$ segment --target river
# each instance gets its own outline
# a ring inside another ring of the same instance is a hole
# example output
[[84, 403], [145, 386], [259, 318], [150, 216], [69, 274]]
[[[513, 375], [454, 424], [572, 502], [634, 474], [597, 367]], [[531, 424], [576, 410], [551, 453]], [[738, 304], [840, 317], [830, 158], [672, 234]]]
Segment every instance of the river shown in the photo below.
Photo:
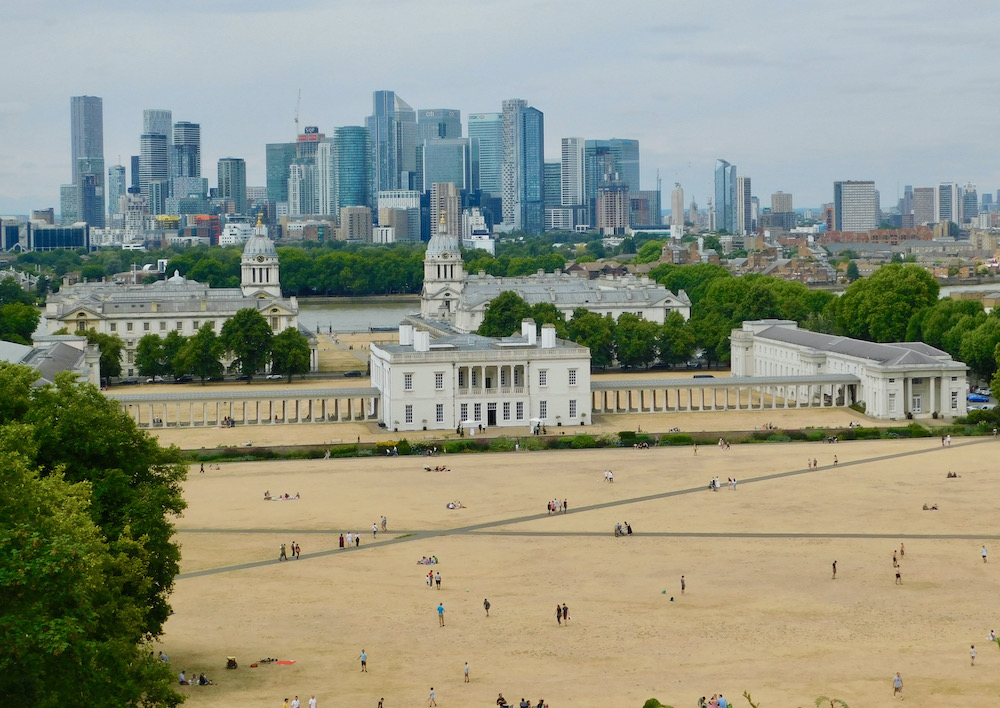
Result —
[[406, 315], [420, 311], [420, 303], [416, 300], [409, 302], [387, 302], [374, 298], [368, 301], [316, 300], [300, 302], [299, 321], [302, 325], [313, 331], [320, 330], [328, 333], [331, 327], [336, 332], [366, 331], [370, 328], [397, 327]]

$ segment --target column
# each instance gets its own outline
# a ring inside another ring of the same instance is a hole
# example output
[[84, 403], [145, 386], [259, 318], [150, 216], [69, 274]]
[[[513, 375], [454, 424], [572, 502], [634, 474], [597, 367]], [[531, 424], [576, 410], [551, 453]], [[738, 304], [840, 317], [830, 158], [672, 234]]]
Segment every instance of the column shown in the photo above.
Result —
[[936, 388], [936, 377], [930, 376], [929, 381], [930, 410], [933, 414], [933, 412], [937, 411]]

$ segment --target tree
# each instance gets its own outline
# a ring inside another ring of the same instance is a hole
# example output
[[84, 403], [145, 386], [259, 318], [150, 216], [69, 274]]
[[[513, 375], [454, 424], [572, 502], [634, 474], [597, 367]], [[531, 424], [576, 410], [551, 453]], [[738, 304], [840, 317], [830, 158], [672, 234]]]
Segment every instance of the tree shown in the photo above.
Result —
[[603, 317], [582, 307], [574, 310], [573, 316], [569, 322], [568, 331], [569, 339], [590, 349], [592, 366], [601, 367], [606, 367], [614, 360], [615, 346], [614, 332], [615, 326], [614, 321], [609, 314]]
[[682, 315], [675, 311], [669, 314], [660, 330], [659, 338], [657, 343], [659, 356], [662, 363], [673, 365], [686, 363], [694, 353], [696, 346], [694, 334], [688, 326]]
[[163, 340], [158, 334], [151, 333], [143, 336], [137, 344], [134, 361], [140, 376], [161, 376], [167, 373]]
[[272, 372], [286, 376], [288, 381], [291, 382], [293, 375], [304, 375], [310, 371], [311, 356], [308, 339], [296, 328], [289, 327], [274, 337], [272, 343]]
[[682, 265], [662, 264], [650, 271], [649, 277], [659, 283], [663, 285], [676, 294], [682, 289], [686, 291], [693, 305], [697, 305], [707, 294], [709, 288], [715, 280], [733, 277], [723, 266], [709, 263], [700, 263], [688, 265]]
[[880, 342], [903, 341], [910, 318], [914, 313], [934, 304], [938, 299], [939, 285], [927, 271], [916, 265], [891, 264], [881, 268], [870, 277], [857, 280], [849, 286], [836, 305], [836, 324], [839, 332], [852, 337]]
[[223, 353], [223, 347], [210, 323], [205, 323], [199, 328], [198, 332], [187, 340], [174, 359], [174, 367], [175, 375], [186, 373], [198, 377], [203, 385], [206, 379], [222, 375], [223, 369], [220, 359]]
[[831, 708], [849, 708], [848, 704], [842, 700], [837, 698], [830, 698], [826, 696], [820, 696], [815, 701], [816, 708], [822, 708], [826, 707]]
[[847, 266], [846, 275], [848, 280], [853, 283], [855, 281], [860, 277], [859, 270], [857, 264], [854, 260], [850, 260]]
[[163, 356], [166, 372], [175, 376], [175, 377], [184, 373], [177, 370], [178, 357], [181, 351], [185, 346], [187, 339], [180, 334], [177, 330], [171, 330], [163, 340]]
[[664, 242], [656, 240], [650, 240], [645, 243], [639, 248], [634, 262], [639, 264], [653, 262], [660, 258]]
[[530, 317], [540, 326], [546, 324], [555, 324], [557, 337], [565, 339], [568, 335], [568, 323], [563, 313], [550, 302], [533, 304], [530, 309]]
[[996, 371], [998, 365], [996, 355], [997, 347], [1000, 342], [1000, 317], [991, 315], [983, 318], [981, 324], [973, 330], [969, 331], [962, 339], [959, 354], [960, 360], [967, 364], [974, 374], [985, 380], [990, 380]]
[[506, 337], [520, 332], [522, 320], [531, 316], [531, 309], [527, 302], [514, 291], [504, 291], [488, 304], [485, 312], [483, 321], [477, 331], [480, 335], [490, 337]]
[[639, 366], [648, 366], [656, 358], [659, 330], [659, 326], [654, 322], [644, 319], [633, 313], [626, 312], [619, 316], [614, 332], [614, 338], [618, 362], [624, 368]]
[[97, 345], [100, 349], [100, 367], [101, 377], [117, 377], [121, 375], [121, 353], [124, 347], [124, 341], [117, 335], [100, 333], [92, 329], [87, 329], [84, 333], [89, 343]]
[[32, 340], [32, 336], [37, 328], [40, 318], [40, 312], [33, 306], [19, 302], [12, 302], [8, 304], [0, 305], [0, 339], [30, 346]]
[[246, 308], [240, 310], [223, 325], [220, 340], [225, 351], [233, 356], [233, 366], [248, 378], [248, 384], [254, 375], [264, 367], [270, 356], [273, 333], [266, 319], [255, 309]]

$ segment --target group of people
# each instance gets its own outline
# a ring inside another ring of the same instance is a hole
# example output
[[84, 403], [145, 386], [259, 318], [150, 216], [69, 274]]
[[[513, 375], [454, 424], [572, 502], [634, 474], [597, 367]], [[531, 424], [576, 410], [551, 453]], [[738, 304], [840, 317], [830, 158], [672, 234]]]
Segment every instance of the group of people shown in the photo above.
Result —
[[942, 447], [950, 447], [951, 443], [951, 435], [947, 434], [941, 438]]
[[428, 587], [435, 587], [436, 584], [437, 590], [440, 590], [441, 584], [441, 575], [439, 571], [436, 574], [434, 571], [430, 571], [427, 575], [427, 581]]
[[221, 427], [230, 428], [235, 427], [235, 420], [232, 418], [227, 416], [222, 419], [221, 423]]
[[723, 438], [720, 437], [718, 441], [718, 445], [721, 450], [728, 450], [731, 448], [731, 444]]
[[568, 623], [571, 618], [569, 615], [568, 606], [564, 603], [560, 606], [557, 602], [556, 618], [557, 622], [560, 626], [564, 623]]
[[435, 556], [423, 556], [421, 560], [416, 562], [419, 564], [424, 565], [432, 565], [438, 563], [438, 558]]
[[[712, 491], [719, 491], [721, 487], [720, 477], [716, 476], [710, 480], [708, 488]], [[737, 479], [735, 478], [727, 478], [727, 485], [732, 491], [736, 491]]]
[[[292, 541], [290, 548], [292, 558], [299, 559], [301, 552], [300, 546], [294, 541]], [[288, 558], [286, 544], [282, 543], [279, 550], [279, 561], [287, 560]]]
[[615, 523], [614, 529], [615, 537], [619, 537], [625, 535], [632, 535], [633, 531], [629, 523], [626, 521], [621, 523]]
[[712, 698], [706, 701], [706, 697], [701, 697], [698, 702], [698, 708], [726, 708], [730, 705], [720, 692], [719, 694], [713, 694]]
[[604, 472], [604, 482], [614, 483], [614, 474], [612, 470], [609, 469]]
[[560, 510], [564, 513], [568, 511], [568, 503], [565, 498], [561, 504], [557, 499], [553, 499], [547, 503], [547, 509], [549, 514], [556, 513], [560, 512]]
[[425, 471], [450, 471], [450, 469], [443, 465], [438, 465], [433, 467], [425, 465], [424, 468]]
[[[346, 536], [346, 544], [349, 548], [352, 544], [356, 547], [360, 547], [360, 534], [356, 532], [354, 533], [348, 532]], [[339, 548], [345, 548], [345, 535], [341, 532], [339, 540]]]
[[275, 500], [300, 500], [300, 495], [298, 492], [293, 496], [286, 493], [282, 494], [272, 497], [271, 493], [267, 489], [264, 494], [264, 500], [268, 501]]
[[192, 672], [190, 679], [189, 679], [186, 672], [182, 670], [179, 674], [179, 685], [214, 685], [214, 682], [208, 679], [205, 673], [202, 673], [198, 676], [196, 678]]
[[[548, 708], [547, 704], [545, 704], [544, 699], [539, 699], [538, 703], [534, 707], [527, 699], [522, 698], [518, 705], [518, 708]], [[496, 705], [502, 708], [514, 708], [513, 705], [508, 703], [501, 693], [497, 697]]]

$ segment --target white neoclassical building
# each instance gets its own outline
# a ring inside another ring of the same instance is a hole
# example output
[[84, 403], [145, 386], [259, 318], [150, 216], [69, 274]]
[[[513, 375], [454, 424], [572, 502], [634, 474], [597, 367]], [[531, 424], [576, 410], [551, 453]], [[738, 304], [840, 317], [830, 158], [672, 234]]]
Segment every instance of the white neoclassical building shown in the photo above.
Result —
[[788, 377], [793, 384], [793, 377], [844, 375], [856, 378], [856, 382], [837, 385], [835, 393], [838, 404], [865, 403], [867, 416], [882, 419], [928, 418], [935, 413], [946, 418], [966, 415], [967, 367], [945, 352], [920, 342], [877, 343], [801, 330], [794, 321], [768, 319], [744, 322], [741, 329], [733, 329], [731, 336], [731, 368], [733, 377]]
[[523, 320], [521, 335], [501, 338], [488, 338], [473, 334], [461, 334], [431, 339], [429, 332], [404, 323], [400, 327], [399, 345], [372, 344], [370, 351], [371, 385], [379, 391], [381, 401], [379, 421], [389, 429], [401, 431], [491, 427], [582, 425], [589, 422], [591, 397], [590, 350], [586, 347], [556, 338], [554, 325], [544, 325], [539, 338], [534, 320]]
[[122, 355], [122, 373], [128, 377], [136, 374], [134, 359], [138, 341], [146, 334], [165, 336], [172, 330], [189, 337], [206, 323], [220, 333], [223, 323], [242, 309], [256, 309], [268, 320], [275, 335], [289, 327], [298, 327], [310, 340], [311, 370], [318, 370], [317, 341], [315, 335], [298, 325], [298, 299], [281, 297], [278, 258], [273, 241], [267, 236], [266, 227], [258, 223], [256, 233], [246, 241], [241, 262], [241, 286], [237, 288], [216, 288], [188, 279], [176, 272], [170, 278], [150, 284], [126, 285], [108, 282], [77, 283], [48, 296], [45, 314], [48, 332], [53, 333], [65, 327], [71, 334], [89, 329], [119, 336], [125, 343]]
[[552, 303], [568, 320], [576, 309], [582, 307], [600, 315], [610, 314], [615, 320], [623, 312], [633, 313], [660, 325], [672, 311], [680, 312], [685, 319], [690, 319], [691, 301], [683, 289], [676, 295], [663, 286], [645, 277], [604, 277], [592, 280], [562, 272], [549, 273], [539, 272], [531, 276], [497, 277], [483, 273], [469, 274], [465, 272], [457, 238], [445, 233], [443, 227], [428, 243], [424, 263], [424, 278], [421, 296], [421, 318], [431, 322], [446, 323], [459, 332], [474, 332], [481, 326], [488, 304], [504, 291], [514, 291], [529, 304]]

